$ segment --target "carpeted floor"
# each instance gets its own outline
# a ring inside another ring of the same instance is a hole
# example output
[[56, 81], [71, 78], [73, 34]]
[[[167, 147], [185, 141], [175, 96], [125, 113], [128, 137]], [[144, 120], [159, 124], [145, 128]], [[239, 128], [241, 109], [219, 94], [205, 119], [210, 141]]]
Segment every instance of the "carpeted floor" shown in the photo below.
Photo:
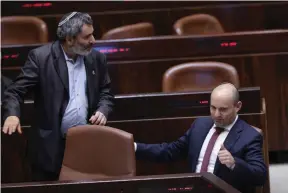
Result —
[[270, 164], [269, 170], [270, 168], [270, 181], [271, 193], [288, 193], [288, 163], [284, 163], [286, 164]]

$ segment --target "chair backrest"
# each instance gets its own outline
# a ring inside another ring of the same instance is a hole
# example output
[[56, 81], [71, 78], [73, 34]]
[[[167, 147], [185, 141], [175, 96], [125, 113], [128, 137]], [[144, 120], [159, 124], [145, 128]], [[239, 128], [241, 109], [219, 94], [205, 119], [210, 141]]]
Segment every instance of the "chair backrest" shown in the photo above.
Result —
[[239, 81], [238, 74], [235, 68], [229, 64], [218, 62], [192, 62], [190, 63], [186, 63], [177, 65], [170, 68], [165, 72], [163, 77], [162, 84], [162, 88], [163, 92], [172, 92], [193, 91], [197, 91], [210, 90], [214, 88], [218, 85], [224, 82], [229, 82], [235, 85], [236, 88], [239, 88]]
[[137, 23], [135, 24], [122, 26], [114, 29], [112, 29], [106, 32], [102, 37], [103, 40], [114, 39], [136, 38], [143, 37], [147, 37], [154, 36], [154, 28], [153, 24], [146, 22], [142, 22], [144, 23]]
[[[262, 130], [261, 129], [251, 125], [252, 127], [253, 128], [263, 136], [263, 145], [262, 149], [263, 153], [264, 161], [267, 166], [268, 176], [269, 176], [269, 157], [268, 142], [265, 136], [266, 136]], [[264, 186], [260, 187], [257, 187], [255, 193], [268, 193], [270, 189], [270, 186], [269, 177], [268, 178]]]
[[66, 138], [66, 145], [62, 167], [60, 173], [59, 180], [88, 180], [103, 179], [116, 176], [123, 177], [135, 176], [136, 172], [136, 165], [133, 135], [124, 131], [118, 129], [105, 126], [89, 125], [79, 126], [69, 129]]
[[196, 14], [192, 15], [181, 18], [174, 23], [174, 30], [176, 34], [181, 35], [195, 35], [210, 34], [208, 35], [224, 33], [224, 30], [221, 24], [216, 17], [206, 14]]
[[47, 26], [45, 22], [39, 18], [32, 16], [9, 16], [5, 17], [1, 17], [1, 42], [3, 45], [22, 44], [30, 44], [47, 43], [48, 41], [48, 30]]

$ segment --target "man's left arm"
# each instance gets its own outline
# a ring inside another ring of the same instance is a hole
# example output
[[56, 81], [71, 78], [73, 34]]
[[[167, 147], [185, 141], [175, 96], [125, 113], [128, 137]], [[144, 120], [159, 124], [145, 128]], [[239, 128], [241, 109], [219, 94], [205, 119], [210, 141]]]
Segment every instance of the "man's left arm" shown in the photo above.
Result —
[[[263, 140], [262, 135], [258, 134], [251, 142], [252, 143], [247, 144], [245, 151], [245, 157], [242, 159], [238, 157], [231, 157], [230, 162], [225, 160], [229, 160], [230, 159], [225, 159], [224, 152], [224, 151], [228, 151], [222, 149], [219, 153], [219, 159], [222, 164], [226, 164], [227, 167], [230, 168], [234, 175], [237, 175], [237, 178], [242, 178], [241, 180], [245, 181], [250, 184], [252, 185], [259, 186], [264, 185], [266, 180], [267, 174], [267, 166], [265, 165], [263, 156], [262, 152], [262, 148]], [[229, 151], [229, 153], [225, 152], [231, 155]]]
[[112, 112], [114, 102], [113, 104], [114, 97], [112, 93], [111, 92], [111, 87], [110, 89], [111, 81], [108, 72], [106, 59], [105, 55], [102, 55], [100, 61], [100, 69], [101, 77], [102, 77], [99, 83], [99, 98], [98, 107], [94, 114], [90, 119], [90, 121], [94, 124], [105, 125], [109, 114]]

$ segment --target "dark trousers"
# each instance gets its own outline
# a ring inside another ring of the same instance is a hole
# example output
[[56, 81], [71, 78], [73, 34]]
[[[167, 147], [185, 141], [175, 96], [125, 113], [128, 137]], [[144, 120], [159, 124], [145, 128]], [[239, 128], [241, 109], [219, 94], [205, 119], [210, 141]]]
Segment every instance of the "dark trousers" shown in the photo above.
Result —
[[37, 167], [32, 166], [31, 170], [32, 180], [33, 181], [35, 182], [40, 181], [58, 181], [59, 177], [59, 173], [49, 172], [43, 170]]
[[[36, 164], [32, 164], [33, 163], [33, 161], [30, 166], [31, 168], [31, 173], [32, 181], [36, 182], [39, 181], [58, 181], [60, 173], [60, 169], [59, 168], [59, 172], [53, 172], [44, 170]], [[59, 159], [60, 157], [61, 163], [58, 165], [62, 165], [62, 164], [65, 148], [66, 138], [63, 138], [60, 142]]]

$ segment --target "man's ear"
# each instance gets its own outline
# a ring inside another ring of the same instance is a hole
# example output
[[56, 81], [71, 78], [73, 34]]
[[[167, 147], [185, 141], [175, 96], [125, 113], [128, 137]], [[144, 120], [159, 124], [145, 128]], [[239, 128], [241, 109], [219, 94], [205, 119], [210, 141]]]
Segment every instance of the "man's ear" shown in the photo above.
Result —
[[238, 113], [242, 106], [242, 102], [240, 101], [239, 100], [236, 104], [237, 112]]
[[72, 47], [74, 45], [75, 39], [73, 37], [69, 36], [66, 37], [66, 42], [69, 47]]

